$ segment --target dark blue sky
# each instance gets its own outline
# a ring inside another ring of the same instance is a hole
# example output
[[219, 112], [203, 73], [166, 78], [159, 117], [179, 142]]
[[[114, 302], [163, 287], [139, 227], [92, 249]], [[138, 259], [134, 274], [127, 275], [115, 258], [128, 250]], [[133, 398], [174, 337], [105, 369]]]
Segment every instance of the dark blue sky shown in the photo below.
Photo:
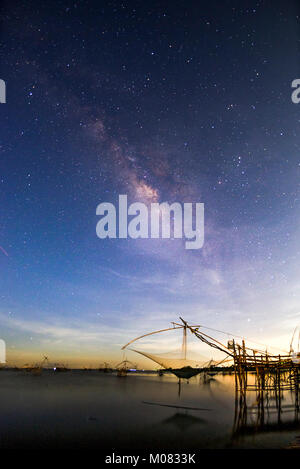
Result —
[[[145, 331], [165, 326], [181, 313], [185, 319], [283, 344], [299, 320], [300, 281], [299, 260], [299, 106], [291, 102], [291, 81], [299, 77], [299, 9], [295, 1], [125, 2], [60, 1], [22, 2], [7, 1], [2, 3], [0, 76], [7, 84], [7, 104], [1, 104], [0, 151], [1, 158], [0, 265], [1, 333], [6, 341], [10, 360], [25, 361], [45, 353], [57, 357], [81, 357], [92, 361], [117, 357], [120, 344]], [[127, 194], [130, 201], [204, 202], [205, 206], [205, 242], [202, 250], [187, 252], [180, 240], [100, 240], [96, 235], [96, 206], [102, 202], [116, 203], [119, 194]]]

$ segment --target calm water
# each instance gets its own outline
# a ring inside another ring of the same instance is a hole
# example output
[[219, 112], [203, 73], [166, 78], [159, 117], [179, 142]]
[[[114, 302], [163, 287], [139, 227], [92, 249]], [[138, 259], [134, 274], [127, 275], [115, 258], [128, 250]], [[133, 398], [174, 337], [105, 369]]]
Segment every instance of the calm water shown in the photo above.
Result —
[[[285, 448], [294, 443], [300, 434], [300, 426], [297, 422], [291, 394], [287, 393], [282, 401], [283, 407], [280, 416], [271, 401], [269, 410], [259, 420], [256, 413], [252, 411], [250, 402], [245, 416], [244, 408], [235, 424], [235, 410], [234, 377], [217, 375], [204, 384], [201, 376], [193, 377], [189, 383], [182, 382], [179, 396], [178, 378], [168, 375], [160, 376], [149, 374], [131, 374], [124, 378], [120, 378], [113, 374], [105, 374], [98, 372], [77, 371], [64, 373], [45, 372], [39, 377], [24, 372], [2, 371], [0, 375], [0, 448], [47, 448], [52, 447], [71, 448], [87, 448], [107, 446], [108, 450], [120, 448], [131, 450], [144, 449], [166, 449], [180, 450], [210, 448]], [[203, 408], [208, 410], [190, 410], [146, 404], [145, 401], [157, 404]]]

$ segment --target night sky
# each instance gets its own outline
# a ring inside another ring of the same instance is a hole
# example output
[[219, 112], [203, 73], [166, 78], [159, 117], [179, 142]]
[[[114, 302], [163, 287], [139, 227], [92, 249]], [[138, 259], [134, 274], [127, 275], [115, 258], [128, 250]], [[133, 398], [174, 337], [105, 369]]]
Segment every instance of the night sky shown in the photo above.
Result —
[[[0, 337], [6, 341], [8, 363], [36, 362], [46, 353], [51, 359], [78, 365], [96, 365], [104, 360], [121, 361], [121, 346], [139, 334], [166, 327], [180, 315], [188, 321], [243, 335], [288, 349], [293, 329], [300, 321], [299, 117], [300, 106], [291, 102], [291, 82], [299, 76], [299, 4], [295, 1], [97, 1], [43, 1], [37, 2], [2, 1], [0, 35], [1, 45], [0, 76], [7, 84], [7, 103], [0, 105], [1, 120], [0, 135]], [[96, 235], [96, 206], [103, 201], [117, 204], [119, 194], [127, 194], [129, 202], [201, 202], [205, 204], [205, 241], [202, 250], [185, 250], [183, 240], [123, 239], [99, 239]], [[166, 351], [179, 345], [178, 340], [168, 336], [156, 343], [156, 350]], [[137, 359], [130, 351], [129, 359]]]

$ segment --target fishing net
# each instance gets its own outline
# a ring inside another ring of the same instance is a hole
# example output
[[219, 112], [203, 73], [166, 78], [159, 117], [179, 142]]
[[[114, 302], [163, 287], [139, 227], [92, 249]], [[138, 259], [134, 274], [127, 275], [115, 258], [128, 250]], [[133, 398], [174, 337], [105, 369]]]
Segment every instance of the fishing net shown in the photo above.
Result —
[[135, 349], [129, 349], [136, 352], [146, 357], [160, 365], [164, 368], [169, 369], [178, 369], [186, 367], [197, 368], [203, 368], [206, 363], [208, 363], [207, 358], [203, 357], [199, 357], [199, 360], [190, 359], [178, 356], [173, 356], [177, 354], [174, 353], [172, 357], [168, 354], [163, 354], [159, 355]]

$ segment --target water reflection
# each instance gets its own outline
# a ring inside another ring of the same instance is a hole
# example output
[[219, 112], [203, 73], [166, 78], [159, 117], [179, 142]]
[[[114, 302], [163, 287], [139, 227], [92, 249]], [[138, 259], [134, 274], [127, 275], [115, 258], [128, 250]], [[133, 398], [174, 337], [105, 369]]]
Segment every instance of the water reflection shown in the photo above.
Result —
[[[236, 392], [234, 375], [225, 374], [201, 375], [190, 379], [189, 383], [167, 374], [162, 377], [152, 374], [132, 374], [121, 380], [110, 373], [90, 372], [46, 373], [41, 376], [33, 376], [20, 372], [0, 372], [0, 448], [53, 447], [98, 447], [100, 442], [108, 447], [132, 449], [149, 449], [149, 441], [152, 449], [170, 449], [195, 450], [203, 448], [270, 448], [297, 447], [300, 432], [299, 411], [299, 393], [288, 389], [256, 391], [253, 387], [243, 394]], [[255, 384], [253, 376], [248, 376], [249, 385]]]
[[241, 395], [236, 394], [235, 405], [235, 412], [232, 436], [233, 441], [238, 441], [241, 436], [258, 434], [263, 433], [286, 432], [299, 430], [299, 390], [297, 388], [286, 391], [276, 390], [260, 392], [255, 391], [255, 397], [249, 396], [249, 394]]
[[[299, 416], [299, 397], [300, 393], [298, 380], [291, 381], [286, 379], [286, 375], [274, 377], [266, 374], [263, 382], [258, 380], [256, 374], [252, 373], [253, 376], [247, 376], [247, 384], [245, 388], [241, 390], [235, 381], [234, 393], [235, 397], [235, 402], [231, 441], [225, 447], [246, 447], [250, 444], [246, 437], [252, 437], [252, 441], [252, 447], [259, 446], [259, 434], [271, 435], [275, 439], [273, 434], [277, 433], [282, 437], [299, 431], [300, 427]], [[224, 389], [224, 383], [220, 382], [218, 373], [203, 373], [199, 378], [199, 386], [208, 391], [213, 401], [220, 404], [220, 390]], [[296, 448], [300, 448], [300, 436], [294, 436], [287, 445], [282, 447]], [[203, 423], [208, 422], [203, 419]], [[255, 435], [256, 441], [253, 438]]]
[[183, 432], [190, 428], [192, 426], [204, 424], [207, 422], [205, 419], [193, 416], [194, 415], [189, 415], [188, 412], [182, 413], [177, 411], [174, 415], [165, 419], [160, 422], [164, 425], [173, 425], [181, 431]]

